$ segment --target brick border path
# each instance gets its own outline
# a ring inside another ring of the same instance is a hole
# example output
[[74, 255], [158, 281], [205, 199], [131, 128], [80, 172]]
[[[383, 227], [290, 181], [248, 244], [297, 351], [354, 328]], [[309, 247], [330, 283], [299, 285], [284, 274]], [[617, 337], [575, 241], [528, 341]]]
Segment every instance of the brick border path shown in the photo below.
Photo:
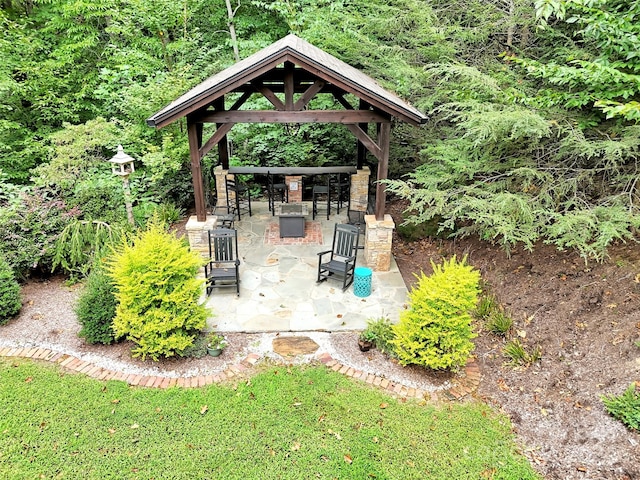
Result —
[[[168, 388], [174, 386], [186, 388], [195, 388], [226, 381], [241, 377], [257, 364], [261, 357], [253, 352], [240, 362], [217, 374], [188, 377], [145, 376], [134, 374], [128, 374], [99, 367], [74, 356], [53, 351], [49, 349], [35, 347], [17, 348], [5, 347], [0, 349], [0, 356], [28, 358], [47, 361], [58, 364], [68, 370], [74, 371], [102, 381], [113, 380], [124, 381], [130, 385], [151, 388]], [[388, 379], [358, 370], [338, 362], [327, 353], [318, 355], [319, 361], [331, 370], [381, 389], [397, 397], [431, 401], [446, 400], [444, 401], [461, 400], [476, 392], [480, 379], [480, 370], [476, 361], [470, 361], [464, 368], [452, 387], [444, 391], [428, 392], [393, 382]]]

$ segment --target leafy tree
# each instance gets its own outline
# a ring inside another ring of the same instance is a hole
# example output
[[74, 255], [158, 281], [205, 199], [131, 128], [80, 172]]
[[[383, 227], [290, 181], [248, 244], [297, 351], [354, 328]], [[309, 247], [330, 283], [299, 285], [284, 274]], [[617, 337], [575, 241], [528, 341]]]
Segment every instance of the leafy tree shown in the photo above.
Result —
[[526, 68], [528, 74], [545, 80], [552, 87], [540, 93], [538, 100], [541, 104], [566, 106], [570, 108], [595, 107], [605, 113], [608, 119], [616, 117], [635, 122], [640, 122], [640, 21], [640, 3], [632, 0], [561, 0], [536, 0], [536, 13], [543, 26], [547, 26], [550, 20], [564, 21], [575, 28], [568, 33], [579, 42], [576, 47], [567, 51], [557, 47], [556, 59], [545, 61], [513, 58]]

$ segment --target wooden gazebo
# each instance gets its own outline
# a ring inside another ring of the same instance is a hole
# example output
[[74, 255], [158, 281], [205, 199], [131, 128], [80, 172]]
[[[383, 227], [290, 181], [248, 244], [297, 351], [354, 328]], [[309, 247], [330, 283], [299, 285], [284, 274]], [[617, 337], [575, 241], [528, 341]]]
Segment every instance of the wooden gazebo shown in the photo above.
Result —
[[[362, 168], [367, 149], [378, 159], [377, 180], [387, 179], [391, 116], [417, 126], [427, 120], [423, 114], [393, 94], [380, 87], [371, 77], [294, 35], [289, 35], [207, 79], [149, 118], [147, 124], [161, 129], [186, 115], [197, 220], [203, 222], [207, 216], [200, 160], [217, 145], [220, 162], [226, 171], [229, 167], [229, 156], [226, 136], [235, 123], [342, 123], [356, 136], [358, 142], [357, 169]], [[343, 108], [339, 110], [309, 110], [309, 102], [318, 94], [331, 94]], [[247, 110], [241, 108], [253, 94], [261, 94], [272, 104], [272, 110]], [[377, 183], [375, 218], [381, 221], [384, 217], [385, 199], [384, 186]], [[203, 127], [204, 123], [215, 123], [215, 133], [203, 143]], [[226, 105], [225, 97], [230, 94], [240, 94], [232, 105]], [[374, 140], [369, 134], [369, 124], [375, 124], [377, 131]], [[345, 96], [350, 93], [359, 100], [354, 106]]]

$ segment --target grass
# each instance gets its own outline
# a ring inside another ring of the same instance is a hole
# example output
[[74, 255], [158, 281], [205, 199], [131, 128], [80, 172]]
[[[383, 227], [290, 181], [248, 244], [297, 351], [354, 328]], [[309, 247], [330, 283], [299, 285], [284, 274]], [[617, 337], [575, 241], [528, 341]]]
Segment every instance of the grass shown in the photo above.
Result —
[[206, 478], [245, 479], [367, 478], [384, 479], [479, 479], [523, 479], [538, 478], [524, 457], [516, 452], [508, 420], [484, 404], [450, 405], [440, 408], [396, 401], [382, 392], [361, 385], [323, 367], [272, 368], [236, 385], [186, 389], [155, 390], [132, 387], [117, 381], [101, 382], [76, 374], [65, 373], [57, 367], [21, 360], [0, 359], [0, 439], [0, 478], [13, 479], [49, 478], [92, 479], [115, 478], [193, 479]]
[[505, 356], [511, 359], [510, 362], [513, 365], [522, 365], [527, 366], [540, 360], [541, 358], [541, 350], [539, 346], [533, 347], [530, 352], [517, 338], [507, 342], [503, 348], [503, 352]]
[[499, 336], [505, 336], [513, 326], [513, 321], [511, 317], [502, 310], [494, 310], [489, 316], [486, 322], [486, 328], [491, 332]]

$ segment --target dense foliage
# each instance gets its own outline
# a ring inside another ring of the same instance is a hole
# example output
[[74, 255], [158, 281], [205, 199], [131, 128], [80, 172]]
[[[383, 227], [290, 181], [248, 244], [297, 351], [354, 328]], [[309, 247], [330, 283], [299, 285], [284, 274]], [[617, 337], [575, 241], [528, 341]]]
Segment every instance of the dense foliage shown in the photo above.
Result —
[[17, 191], [4, 204], [0, 199], [0, 251], [4, 252], [6, 258], [18, 277], [23, 278], [27, 277], [30, 271], [36, 270], [46, 272], [52, 269], [56, 241], [60, 234], [67, 224], [77, 217], [79, 213], [76, 209], [71, 209], [51, 191], [47, 189], [36, 188]]
[[160, 222], [152, 221], [147, 228], [135, 235], [131, 243], [124, 243], [107, 261], [107, 270], [116, 289], [115, 296], [118, 303], [113, 328], [117, 337], [125, 336], [137, 345], [133, 350], [134, 356], [149, 357], [155, 360], [164, 357], [179, 355], [192, 345], [195, 337], [205, 326], [208, 310], [199, 300], [202, 290], [202, 281], [195, 277], [203, 262], [198, 253], [193, 252], [172, 234], [166, 232]]
[[0, 254], [0, 325], [5, 323], [19, 312], [22, 306], [20, 287], [15, 277], [11, 268], [2, 256]]
[[95, 263], [99, 261], [101, 256], [107, 253], [108, 249], [115, 245], [123, 238], [125, 231], [121, 224], [117, 224], [113, 227], [107, 223], [96, 220], [92, 221], [86, 221], [73, 220], [63, 229], [56, 241], [52, 269], [59, 267], [69, 274], [83, 276], [87, 274]]
[[115, 289], [112, 280], [102, 267], [92, 269], [87, 278], [85, 286], [75, 307], [75, 312], [82, 327], [79, 333], [88, 343], [112, 344], [115, 340], [115, 333], [112, 326], [116, 311], [117, 302], [115, 296]]
[[433, 275], [427, 276], [423, 273], [418, 278], [418, 283], [409, 294], [409, 308], [401, 313], [399, 323], [391, 327], [395, 336], [390, 342], [400, 363], [404, 365], [414, 364], [434, 369], [442, 369], [457, 368], [465, 364], [474, 346], [471, 340], [477, 336], [472, 329], [470, 311], [474, 309], [478, 301], [480, 274], [463, 259], [460, 263], [453, 257], [439, 265], [433, 264]]
[[[88, 3], [65, 0], [10, 0], [0, 9], [0, 59], [0, 180], [34, 195], [33, 185], [76, 212], [81, 220], [114, 223], [124, 220], [123, 193], [118, 179], [110, 175], [107, 163], [119, 143], [138, 161], [131, 181], [136, 220], [141, 226], [162, 203], [185, 209], [192, 201], [188, 150], [183, 121], [157, 131], [145, 126], [145, 119], [197, 83], [228, 66], [251, 53], [292, 32], [367, 73], [426, 113], [431, 120], [422, 129], [394, 123], [390, 159], [391, 191], [411, 201], [406, 220], [411, 223], [436, 222], [446, 235], [478, 234], [509, 249], [519, 245], [529, 248], [542, 241], [577, 250], [586, 258], [603, 259], [611, 242], [634, 239], [640, 226], [638, 154], [640, 150], [638, 2], [626, 0], [539, 0], [535, 2], [384, 0], [305, 0], [232, 2], [232, 20], [224, 2], [197, 0], [188, 3], [103, 0]], [[317, 165], [353, 163], [355, 139], [342, 125], [262, 125], [236, 125], [229, 134], [233, 163], [268, 165]], [[211, 170], [218, 160], [214, 151], [204, 159], [205, 188], [212, 191]], [[64, 225], [54, 225], [39, 251], [46, 251]], [[314, 108], [339, 108], [331, 98], [314, 99]], [[265, 100], [256, 95], [247, 102], [249, 108], [265, 108]], [[15, 211], [0, 201], [0, 223]], [[2, 246], [19, 255], [19, 239]], [[22, 261], [14, 265], [21, 276], [27, 264]]]

